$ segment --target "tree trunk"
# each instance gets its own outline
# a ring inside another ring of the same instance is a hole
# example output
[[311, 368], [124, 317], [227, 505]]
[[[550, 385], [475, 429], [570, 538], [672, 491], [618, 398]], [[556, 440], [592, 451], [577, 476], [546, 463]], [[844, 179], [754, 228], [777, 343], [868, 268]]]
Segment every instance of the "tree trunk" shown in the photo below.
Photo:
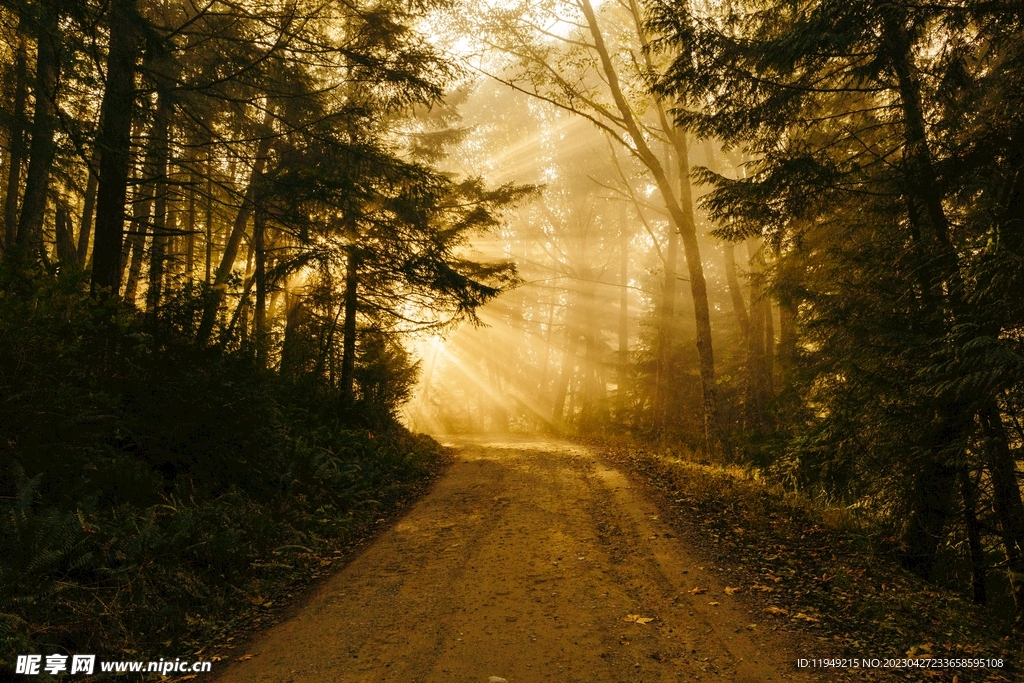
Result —
[[773, 397], [775, 393], [774, 381], [775, 369], [775, 356], [776, 350], [774, 316], [772, 302], [766, 293], [763, 298], [764, 316], [764, 327], [765, 335], [764, 342], [765, 376], [767, 394], [769, 398]]
[[977, 488], [972, 480], [970, 471], [966, 466], [959, 469], [959, 480], [965, 525], [968, 537], [968, 542], [972, 571], [972, 585], [974, 602], [983, 605], [987, 603], [986, 588], [986, 569], [982, 539], [982, 530], [977, 514]]
[[552, 341], [555, 305], [554, 300], [549, 300], [548, 309], [548, 315], [545, 328], [544, 343], [544, 358], [540, 374], [540, 379], [537, 386], [537, 396], [547, 395], [548, 390], [548, 384], [549, 372], [551, 364]]
[[566, 399], [570, 383], [575, 371], [577, 349], [580, 339], [579, 331], [573, 320], [569, 320], [569, 316], [575, 316], [571, 312], [567, 317], [567, 339], [559, 374], [556, 385], [551, 418], [552, 425], [556, 431], [561, 431], [563, 424], [563, 417]]
[[25, 119], [27, 80], [27, 53], [25, 35], [19, 31], [16, 53], [13, 111], [9, 131], [10, 152], [4, 208], [5, 230], [5, 247], [9, 249], [16, 245], [18, 230], [18, 202], [22, 167], [25, 155]]
[[[921, 88], [912, 50], [907, 8], [896, 5], [881, 14], [881, 43], [890, 68], [896, 79], [904, 125], [904, 155], [906, 179], [910, 190], [906, 197], [912, 223], [923, 224], [928, 231], [928, 252], [924, 256], [927, 270], [938, 266], [938, 275], [923, 276], [927, 281], [925, 291], [935, 292], [935, 315], [945, 317], [951, 313], [954, 320], [971, 320], [964, 298], [964, 289], [958, 256], [950, 240], [948, 219], [942, 204], [943, 192], [938, 180], [927, 136], [927, 126], [921, 101]], [[1013, 584], [1018, 607], [1024, 604], [1024, 566], [1020, 557], [1020, 540], [1024, 540], [1020, 527], [1023, 516], [1013, 506], [1020, 506], [1020, 493], [1016, 485], [1015, 471], [1007, 479], [1014, 482], [1015, 493], [1005, 490], [1007, 497], [1002, 503], [1010, 506], [1001, 520], [1008, 522], [1009, 541], [1006, 545], [1009, 559], [1011, 582], [1018, 576], [1022, 579]], [[939, 452], [947, 460], [949, 447], [960, 439], [974, 418], [969, 409], [960, 404], [942, 408], [944, 428], [935, 440], [933, 460], [939, 462]], [[1004, 467], [999, 461], [999, 447], [990, 456], [997, 458], [991, 462], [995, 504], [1000, 504], [996, 468]], [[986, 432], [1003, 430], [997, 411], [994, 420], [986, 416], [987, 409], [981, 412], [982, 427]], [[915, 220], [917, 202], [925, 208], [926, 221]], [[934, 485], [943, 491], [952, 485], [938, 480]], [[944, 466], [929, 464], [920, 477], [927, 478], [928, 469]], [[956, 474], [946, 472], [946, 477], [950, 478]]]
[[270, 138], [266, 137], [260, 141], [247, 189], [232, 226], [232, 229], [225, 244], [220, 263], [217, 269], [213, 283], [215, 287], [225, 283], [233, 270], [238, 253], [246, 227], [254, 209], [254, 199], [255, 187], [259, 177], [262, 174], [270, 144]]
[[358, 296], [358, 273], [359, 257], [357, 245], [348, 246], [348, 256], [346, 266], [346, 284], [344, 305], [343, 344], [343, 350], [341, 380], [341, 389], [343, 402], [350, 405], [354, 398], [354, 380], [356, 345], [356, 331]]
[[156, 171], [156, 146], [150, 145], [143, 165], [145, 178], [139, 178], [132, 201], [132, 215], [129, 232], [123, 247], [122, 260], [123, 268], [127, 268], [127, 280], [125, 286], [124, 298], [128, 301], [135, 302], [144, 254], [146, 241], [153, 210], [155, 191], [153, 181]]
[[33, 255], [45, 256], [43, 249], [43, 226], [52, 166], [56, 150], [56, 143], [54, 137], [57, 121], [57, 106], [56, 101], [60, 70], [60, 60], [59, 12], [53, 0], [38, 4], [39, 16], [35, 86], [35, 105], [31, 130], [31, 144], [25, 189], [18, 226], [17, 245]]
[[301, 297], [286, 291], [285, 296], [285, 327], [281, 355], [280, 374], [286, 376], [297, 375], [302, 369], [303, 353], [299, 337], [300, 329], [305, 321], [306, 313]]
[[[500, 372], [495, 355], [490, 354], [483, 360], [486, 364], [491, 396], [491, 411], [493, 431], [499, 434], [507, 434], [509, 430], [509, 416], [505, 405]], [[488, 335], [488, 346], [494, 351], [495, 347], [492, 338]]]
[[254, 275], [256, 288], [254, 322], [254, 334], [257, 364], [261, 370], [266, 366], [267, 353], [266, 306], [266, 292], [267, 294], [265, 241], [266, 219], [265, 212], [257, 207], [254, 218], [254, 227], [253, 242], [255, 258], [255, 271]]
[[726, 277], [734, 313], [744, 342], [745, 348], [749, 348], [750, 330], [750, 321], [739, 280], [735, 256], [735, 245], [731, 242], [724, 242], [723, 246]]
[[979, 415], [986, 442], [985, 446], [993, 492], [993, 506], [1000, 525], [1008, 566], [1007, 570], [1019, 616], [1024, 615], [1024, 510], [1016, 468], [1016, 462], [1010, 450], [1005, 429], [997, 407], [991, 403], [983, 409]]
[[152, 133], [154, 182], [154, 194], [153, 235], [150, 255], [149, 280], [146, 301], [146, 311], [153, 314], [159, 306], [161, 300], [167, 245], [168, 192], [169, 148], [168, 134], [173, 107], [168, 86], [158, 87], [157, 102]]
[[940, 426], [937, 431], [928, 435], [927, 442], [931, 445], [923, 460], [909, 473], [914, 479], [910, 491], [910, 508], [903, 539], [907, 549], [904, 561], [908, 568], [923, 577], [929, 577], [935, 562], [938, 546], [946, 534], [946, 524], [954, 512], [957, 469], [953, 464], [960, 454], [950, 452], [948, 445], [960, 441], [973, 422], [973, 416], [956, 405], [940, 407], [936, 412], [935, 423]]
[[67, 207], [63, 200], [59, 199], [56, 204], [55, 229], [55, 237], [57, 256], [59, 263], [70, 271], [77, 271], [79, 267], [76, 248], [73, 236], [73, 228]]
[[[630, 150], [650, 171], [665, 200], [672, 222], [682, 239], [694, 308], [697, 348], [702, 392], [705, 441], [710, 451], [716, 443], [721, 447], [726, 458], [731, 458], [731, 446], [718, 418], [709, 303], [693, 213], [687, 143], [683, 133], [670, 127], [660, 102], [656, 102], [659, 117], [667, 135], [675, 148], [680, 174], [679, 182], [680, 192], [678, 202], [674, 200], [675, 193], [662, 165], [647, 143], [646, 138], [623, 92], [590, 0], [580, 0], [580, 6], [588, 25], [615, 106], [634, 146]], [[641, 36], [643, 31], [638, 9], [634, 2], [631, 6]]]
[[[233, 269], [247, 224], [253, 213], [256, 184], [263, 171], [271, 140], [269, 135], [265, 135], [259, 142], [256, 155], [246, 191], [233, 223], [231, 231], [225, 244], [221, 259], [212, 283], [213, 289], [210, 299], [204, 309], [203, 317], [197, 335], [199, 342], [205, 342], [209, 337], [216, 319], [217, 311], [224, 297], [224, 287]], [[267, 114], [266, 124], [269, 129], [269, 114]]]
[[908, 569], [922, 577], [929, 578], [935, 562], [938, 547], [945, 535], [945, 529], [953, 503], [955, 470], [943, 462], [938, 448], [934, 448], [917, 474], [913, 492], [914, 506], [910, 513], [904, 535], [907, 551], [904, 561]]
[[620, 211], [619, 252], [620, 262], [620, 293], [618, 323], [618, 362], [616, 408], [616, 417], [620, 424], [624, 423], [623, 418], [626, 412], [627, 400], [626, 388], [628, 379], [629, 369], [628, 305], [628, 288], [629, 280], [628, 275], [630, 234], [628, 229], [626, 205], [622, 203]]
[[660, 305], [658, 309], [658, 340], [655, 373], [655, 390], [652, 408], [653, 416], [653, 431], [658, 437], [662, 434], [667, 416], [666, 394], [672, 380], [671, 372], [672, 349], [674, 340], [677, 269], [679, 247], [678, 233], [670, 225], [667, 245], [665, 251], [664, 272]]
[[211, 155], [212, 153], [208, 151], [205, 165], [206, 177], [206, 188], [204, 224], [205, 238], [205, 255], [204, 282], [207, 286], [212, 284], [211, 279], [212, 272], [213, 252], [213, 191]]
[[187, 282], [191, 283], [193, 278], [195, 254], [196, 216], [196, 198], [194, 186], [196, 179], [193, 173], [190, 177], [188, 193], [186, 221], [185, 256], [185, 270]]
[[119, 292], [122, 272], [121, 257], [127, 184], [129, 175], [131, 131], [134, 108], [134, 74], [139, 51], [139, 43], [135, 26], [135, 0], [113, 0], [111, 5], [109, 51], [107, 65], [107, 82], [101, 107], [100, 128], [97, 137], [96, 147], [101, 156], [97, 200], [93, 254], [92, 288], [94, 292], [103, 290], [115, 295]]
[[781, 374], [785, 379], [785, 373], [793, 367], [795, 363], [797, 350], [797, 336], [796, 325], [797, 311], [794, 305], [784, 302], [780, 306], [780, 335], [777, 356], [781, 366]]
[[94, 151], [90, 165], [84, 201], [76, 250], [79, 263], [84, 267], [88, 265], [89, 245], [94, 223], [95, 209], [98, 181], [98, 170], [101, 156], [98, 149]]
[[883, 13], [882, 38], [892, 70], [896, 77], [904, 119], [905, 153], [912, 187], [925, 207], [933, 237], [944, 247], [949, 247], [948, 220], [942, 207], [942, 199], [927, 139], [926, 125], [921, 102], [920, 87], [914, 72], [910, 42], [906, 26], [906, 10], [899, 10], [895, 8]]
[[769, 389], [768, 364], [766, 356], [767, 318], [770, 314], [769, 303], [763, 291], [760, 262], [762, 245], [760, 240], [747, 240], [746, 244], [750, 274], [750, 308], [746, 371], [747, 384], [745, 394], [745, 420], [747, 429], [759, 432], [765, 425], [765, 407], [770, 397]]
[[[127, 277], [124, 294], [125, 300], [134, 303], [136, 299], [145, 249], [153, 202], [151, 191], [136, 198], [133, 204], [133, 215], [128, 236], [124, 246], [124, 253], [123, 260], [127, 269]], [[145, 185], [139, 192], [147, 192]]]

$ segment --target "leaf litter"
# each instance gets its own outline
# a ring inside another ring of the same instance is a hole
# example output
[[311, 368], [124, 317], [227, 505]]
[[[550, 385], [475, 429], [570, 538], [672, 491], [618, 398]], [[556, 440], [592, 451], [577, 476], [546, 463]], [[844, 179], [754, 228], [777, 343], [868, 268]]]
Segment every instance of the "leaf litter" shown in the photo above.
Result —
[[[720, 468], [686, 461], [642, 447], [592, 444], [616, 465], [661, 492], [662, 517], [700, 558], [723, 569], [722, 579], [731, 578], [725, 592], [731, 596], [746, 584], [751, 588], [736, 597], [770, 615], [772, 628], [805, 632], [823, 646], [816, 657], [904, 657], [916, 647], [916, 657], [957, 658], [1001, 658], [1003, 668], [941, 670], [928, 668], [831, 670], [828, 681], [943, 681], [947, 683], [1004, 683], [1019, 680], [1024, 638], [993, 617], [992, 613], [971, 604], [966, 597], [921, 580], [892, 561], [893, 549], [868, 538], [862, 529], [827, 526], [811, 504], [776, 491], [759, 482]], [[698, 596], [708, 590], [697, 586], [687, 592]], [[931, 643], [926, 654], [920, 643]]]

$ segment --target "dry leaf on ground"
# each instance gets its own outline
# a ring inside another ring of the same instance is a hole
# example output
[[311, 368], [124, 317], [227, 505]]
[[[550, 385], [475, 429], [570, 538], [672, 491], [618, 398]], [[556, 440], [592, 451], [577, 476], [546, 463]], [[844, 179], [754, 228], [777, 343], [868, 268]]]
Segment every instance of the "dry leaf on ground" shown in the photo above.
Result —
[[644, 617], [640, 615], [634, 614], [628, 614], [623, 619], [624, 621], [633, 623], [642, 624], [646, 624], [654, 621], [654, 618], [648, 617]]

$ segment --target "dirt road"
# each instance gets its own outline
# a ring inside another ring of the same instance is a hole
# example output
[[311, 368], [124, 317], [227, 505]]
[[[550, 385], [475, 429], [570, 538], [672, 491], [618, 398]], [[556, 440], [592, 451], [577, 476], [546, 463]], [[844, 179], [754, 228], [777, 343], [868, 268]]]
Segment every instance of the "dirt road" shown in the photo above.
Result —
[[[275, 627], [248, 646], [252, 657], [229, 667], [218, 682], [433, 681], [528, 683], [534, 681], [810, 681], [794, 664], [797, 654], [783, 635], [764, 629], [762, 615], [751, 613], [693, 558], [657, 517], [657, 511], [622, 474], [606, 466], [584, 448], [562, 442], [459, 442], [456, 463], [409, 513], [317, 591], [294, 618]], [[709, 589], [706, 593], [690, 593], [696, 587]]]

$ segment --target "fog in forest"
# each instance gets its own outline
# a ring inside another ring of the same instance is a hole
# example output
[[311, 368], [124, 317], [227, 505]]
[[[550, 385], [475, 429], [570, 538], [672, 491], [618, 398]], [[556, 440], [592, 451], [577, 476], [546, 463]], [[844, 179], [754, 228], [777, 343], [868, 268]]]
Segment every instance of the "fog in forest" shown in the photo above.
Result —
[[[674, 477], [700, 529], [740, 513], [783, 546], [780, 519], [802, 540], [828, 526], [851, 557], [979, 605], [978, 622], [1024, 623], [1024, 17], [1018, 2], [883, 0], [408, 0], [210, 0], [0, 0], [0, 680], [16, 652], [76, 650], [116, 642], [129, 652], [169, 643], [193, 653], [329, 566], [444, 476], [456, 456], [437, 439], [480, 434], [543, 436], [557, 455], [584, 441], [644, 477]], [[844, 614], [862, 586], [893, 586], [849, 564], [806, 578]], [[785, 547], [763, 559], [792, 579], [798, 562]], [[867, 631], [889, 629], [878, 604], [862, 604]], [[820, 623], [793, 602], [793, 619]]]

